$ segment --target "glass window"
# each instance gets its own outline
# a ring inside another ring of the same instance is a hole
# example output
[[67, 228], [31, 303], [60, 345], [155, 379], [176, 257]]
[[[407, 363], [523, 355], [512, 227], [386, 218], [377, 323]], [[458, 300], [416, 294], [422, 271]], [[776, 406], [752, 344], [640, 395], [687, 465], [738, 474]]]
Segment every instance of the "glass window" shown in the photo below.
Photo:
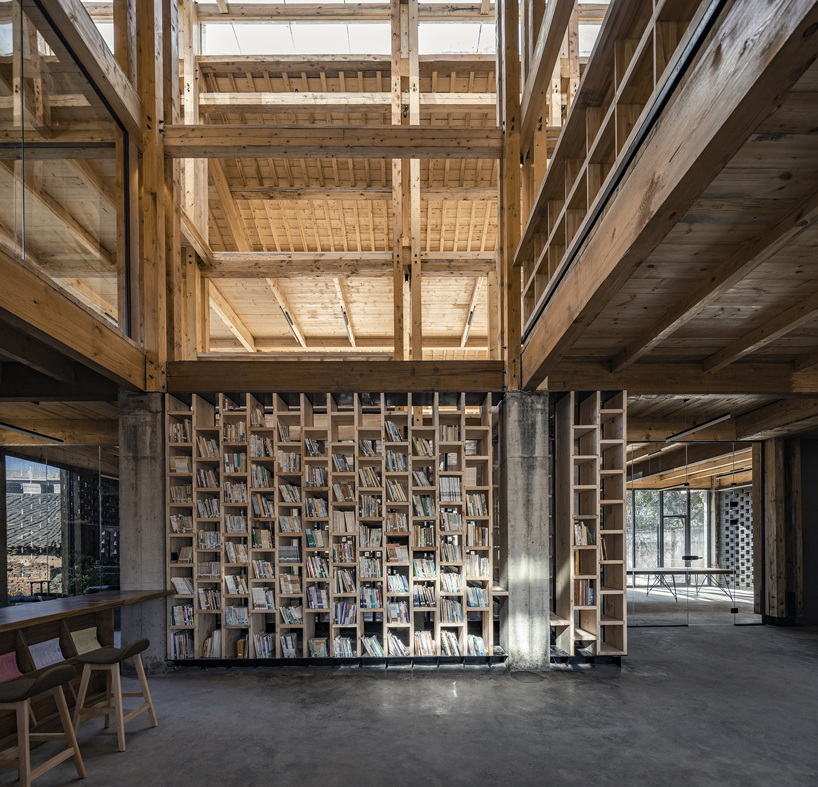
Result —
[[704, 490], [690, 490], [690, 555], [698, 555], [699, 559], [691, 562], [690, 566], [697, 567], [710, 565], [708, 527], [708, 492]]
[[659, 558], [660, 492], [653, 490], [635, 489], [634, 501], [635, 515], [634, 531], [635, 545], [635, 567], [653, 567], [659, 565]]

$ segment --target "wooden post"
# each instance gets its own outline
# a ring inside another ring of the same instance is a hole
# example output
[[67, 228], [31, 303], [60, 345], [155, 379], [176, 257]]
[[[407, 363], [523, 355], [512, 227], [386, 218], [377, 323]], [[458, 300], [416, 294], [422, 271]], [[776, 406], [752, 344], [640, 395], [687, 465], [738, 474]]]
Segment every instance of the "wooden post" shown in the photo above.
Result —
[[[409, 230], [411, 257], [410, 281], [411, 285], [411, 313], [410, 360], [423, 360], [422, 325], [422, 289], [420, 251], [421, 240], [420, 223], [420, 159], [411, 159], [409, 166]], [[418, 43], [418, 0], [408, 0], [407, 26], [409, 75], [409, 125], [419, 125], [419, 66]]]
[[569, 21], [567, 33], [567, 47], [568, 61], [569, 81], [566, 106], [566, 111], [570, 108], [579, 86], [580, 75], [579, 62], [579, 44], [578, 40], [579, 30], [579, 20], [578, 3], [575, 1]]
[[137, 77], [136, 15], [135, 0], [113, 0], [114, 51], [114, 55], [121, 68], [132, 84], [136, 85]]
[[[406, 360], [406, 348], [404, 340], [404, 291], [405, 285], [403, 247], [403, 207], [402, 160], [392, 159], [392, 203], [393, 207], [392, 230], [393, 281], [394, 339], [394, 360]], [[392, 125], [400, 125], [402, 120], [401, 51], [400, 0], [391, 0], [391, 93]]]

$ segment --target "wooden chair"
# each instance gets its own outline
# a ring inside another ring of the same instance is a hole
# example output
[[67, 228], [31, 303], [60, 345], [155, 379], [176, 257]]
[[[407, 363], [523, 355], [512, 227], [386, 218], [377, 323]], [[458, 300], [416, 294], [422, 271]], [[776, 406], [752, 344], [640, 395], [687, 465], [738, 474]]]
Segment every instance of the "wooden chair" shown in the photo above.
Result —
[[[18, 743], [16, 747], [0, 753], [0, 767], [17, 768], [21, 786], [28, 787], [37, 778], [68, 758], [73, 757], [78, 776], [85, 779], [86, 774], [62, 686], [76, 676], [76, 669], [70, 665], [63, 665], [52, 668], [33, 679], [19, 678], [0, 684], [0, 709], [16, 711]], [[30, 704], [31, 697], [50, 692], [54, 698], [63, 728], [63, 733], [30, 733], [29, 720], [32, 716]], [[30, 757], [30, 741], [66, 740], [69, 746], [32, 771]]]
[[[119, 751], [126, 751], [124, 724], [147, 709], [153, 727], [158, 726], [140, 654], [150, 646], [150, 640], [143, 638], [134, 641], [122, 648], [104, 647], [81, 654], [76, 659], [84, 665], [73, 719], [74, 729], [78, 728], [84, 718], [99, 715], [105, 715], [104, 729], [109, 727], [111, 715], [116, 717], [118, 744]], [[84, 705], [91, 674], [95, 670], [108, 672], [106, 698], [91, 706]], [[135, 666], [141, 687], [141, 692], [122, 692], [120, 676], [120, 663], [127, 660], [132, 660]], [[122, 697], [140, 697], [144, 699], [144, 703], [124, 716]]]

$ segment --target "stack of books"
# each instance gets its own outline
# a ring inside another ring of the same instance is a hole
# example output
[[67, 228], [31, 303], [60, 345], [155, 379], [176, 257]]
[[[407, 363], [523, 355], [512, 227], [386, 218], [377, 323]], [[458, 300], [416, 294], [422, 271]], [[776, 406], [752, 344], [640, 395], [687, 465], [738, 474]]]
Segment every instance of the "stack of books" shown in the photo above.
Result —
[[319, 556], [308, 556], [306, 563], [307, 576], [311, 578], [321, 578], [325, 579], [329, 578], [329, 569], [327, 561], [323, 558]]
[[303, 614], [301, 606], [280, 606], [279, 610], [284, 624], [293, 625], [303, 625]]
[[387, 634], [387, 643], [389, 656], [405, 657], [409, 657], [409, 650], [407, 646], [390, 631]]
[[295, 574], [281, 574], [279, 577], [280, 586], [282, 595], [299, 595], [301, 591], [300, 577]]
[[275, 658], [275, 649], [274, 634], [260, 634], [258, 635], [254, 635], [255, 655], [256, 658]]
[[469, 635], [467, 638], [467, 656], [486, 656], [487, 654], [483, 638], [477, 636]]
[[443, 630], [441, 633], [441, 656], [461, 656], [458, 638], [454, 632]]
[[309, 649], [310, 657], [328, 657], [327, 644], [327, 638], [311, 638], [309, 641]]
[[486, 589], [475, 587], [467, 587], [467, 605], [470, 607], [487, 608], [489, 605], [488, 590]]
[[391, 572], [387, 575], [387, 591], [393, 593], [409, 593], [409, 588], [407, 577], [402, 574]]
[[361, 642], [368, 656], [373, 657], [384, 657], [384, 651], [376, 635], [368, 637], [362, 635]]
[[171, 581], [178, 595], [193, 595], [194, 589], [191, 580], [186, 577], [171, 577]]
[[225, 582], [226, 592], [231, 595], [248, 595], [248, 590], [244, 576], [240, 574], [229, 574], [225, 575]]
[[467, 552], [465, 564], [465, 573], [467, 577], [472, 577], [489, 578], [490, 566], [489, 558], [481, 555], [475, 552]]
[[427, 585], [421, 585], [415, 584], [413, 587], [413, 605], [416, 607], [432, 607], [436, 606], [435, 594], [433, 586]]
[[202, 647], [202, 658], [221, 658], [221, 629], [216, 629], [207, 637]]
[[218, 590], [198, 588], [199, 610], [215, 611], [220, 610], [220, 594]]
[[312, 585], [307, 588], [307, 594], [308, 608], [315, 610], [325, 610], [329, 609], [329, 596], [327, 590], [321, 588], [315, 585]]
[[352, 571], [348, 569], [335, 569], [335, 593], [356, 593], [354, 575]]
[[298, 635], [294, 633], [280, 636], [280, 641], [282, 652], [284, 658], [295, 658], [299, 655], [298, 640]]
[[260, 587], [253, 587], [252, 589], [253, 609], [275, 609], [274, 591], [270, 588]]
[[386, 527], [388, 533], [408, 533], [408, 517], [406, 512], [389, 511], [387, 514]]
[[326, 478], [324, 468], [310, 466], [306, 468], [305, 478], [306, 486], [311, 487], [317, 487], [321, 488], [326, 487]]
[[344, 601], [335, 603], [333, 609], [333, 619], [334, 625], [355, 625], [357, 622], [357, 604]]
[[190, 659], [194, 658], [194, 643], [193, 636], [188, 632], [183, 631], [181, 632], [173, 632], [171, 637], [172, 653], [171, 658], [175, 660], [179, 659]]
[[461, 603], [454, 599], [446, 597], [441, 600], [441, 624], [459, 624], [463, 623], [463, 608]]
[[406, 545], [395, 542], [388, 542], [387, 547], [388, 563], [408, 563], [409, 561], [408, 547]]
[[440, 497], [441, 502], [453, 502], [461, 500], [460, 478], [456, 476], [443, 476], [439, 477]]
[[343, 658], [345, 657], [350, 658], [356, 656], [353, 652], [351, 641], [349, 637], [336, 636], [334, 642], [334, 656], [337, 658]]
[[435, 646], [431, 632], [425, 631], [418, 632], [415, 632], [414, 638], [415, 644], [415, 655], [420, 656], [435, 656]]
[[317, 528], [315, 529], [306, 529], [307, 548], [324, 548], [328, 546], [327, 531], [322, 529]]
[[225, 609], [225, 623], [229, 626], [249, 626], [249, 617], [247, 607], [239, 606], [227, 606]]
[[185, 419], [181, 422], [170, 422], [168, 432], [169, 442], [174, 443], [188, 443], [192, 442], [192, 423], [190, 419]]
[[252, 560], [253, 568], [253, 576], [257, 579], [274, 579], [274, 572], [273, 565], [269, 561], [257, 560]]
[[387, 622], [391, 624], [396, 623], [404, 624], [410, 622], [409, 616], [408, 605], [406, 601], [398, 601], [396, 602], [389, 602], [387, 606]]
[[355, 563], [355, 555], [354, 544], [350, 541], [343, 539], [342, 541], [333, 543], [332, 547], [333, 563]]

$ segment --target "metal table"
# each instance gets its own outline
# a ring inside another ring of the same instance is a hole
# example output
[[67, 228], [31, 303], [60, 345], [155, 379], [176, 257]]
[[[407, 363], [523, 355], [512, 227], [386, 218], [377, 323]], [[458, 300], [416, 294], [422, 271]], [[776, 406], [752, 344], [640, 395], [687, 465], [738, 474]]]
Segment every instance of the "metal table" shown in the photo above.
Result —
[[650, 567], [644, 568], [628, 569], [627, 573], [631, 576], [644, 576], [648, 578], [647, 596], [654, 587], [663, 586], [671, 592], [678, 603], [678, 593], [675, 580], [675, 576], [693, 577], [696, 596], [708, 578], [732, 601], [734, 601], [731, 587], [726, 584], [721, 584], [717, 578], [731, 575], [735, 576], [735, 569], [712, 567]]

